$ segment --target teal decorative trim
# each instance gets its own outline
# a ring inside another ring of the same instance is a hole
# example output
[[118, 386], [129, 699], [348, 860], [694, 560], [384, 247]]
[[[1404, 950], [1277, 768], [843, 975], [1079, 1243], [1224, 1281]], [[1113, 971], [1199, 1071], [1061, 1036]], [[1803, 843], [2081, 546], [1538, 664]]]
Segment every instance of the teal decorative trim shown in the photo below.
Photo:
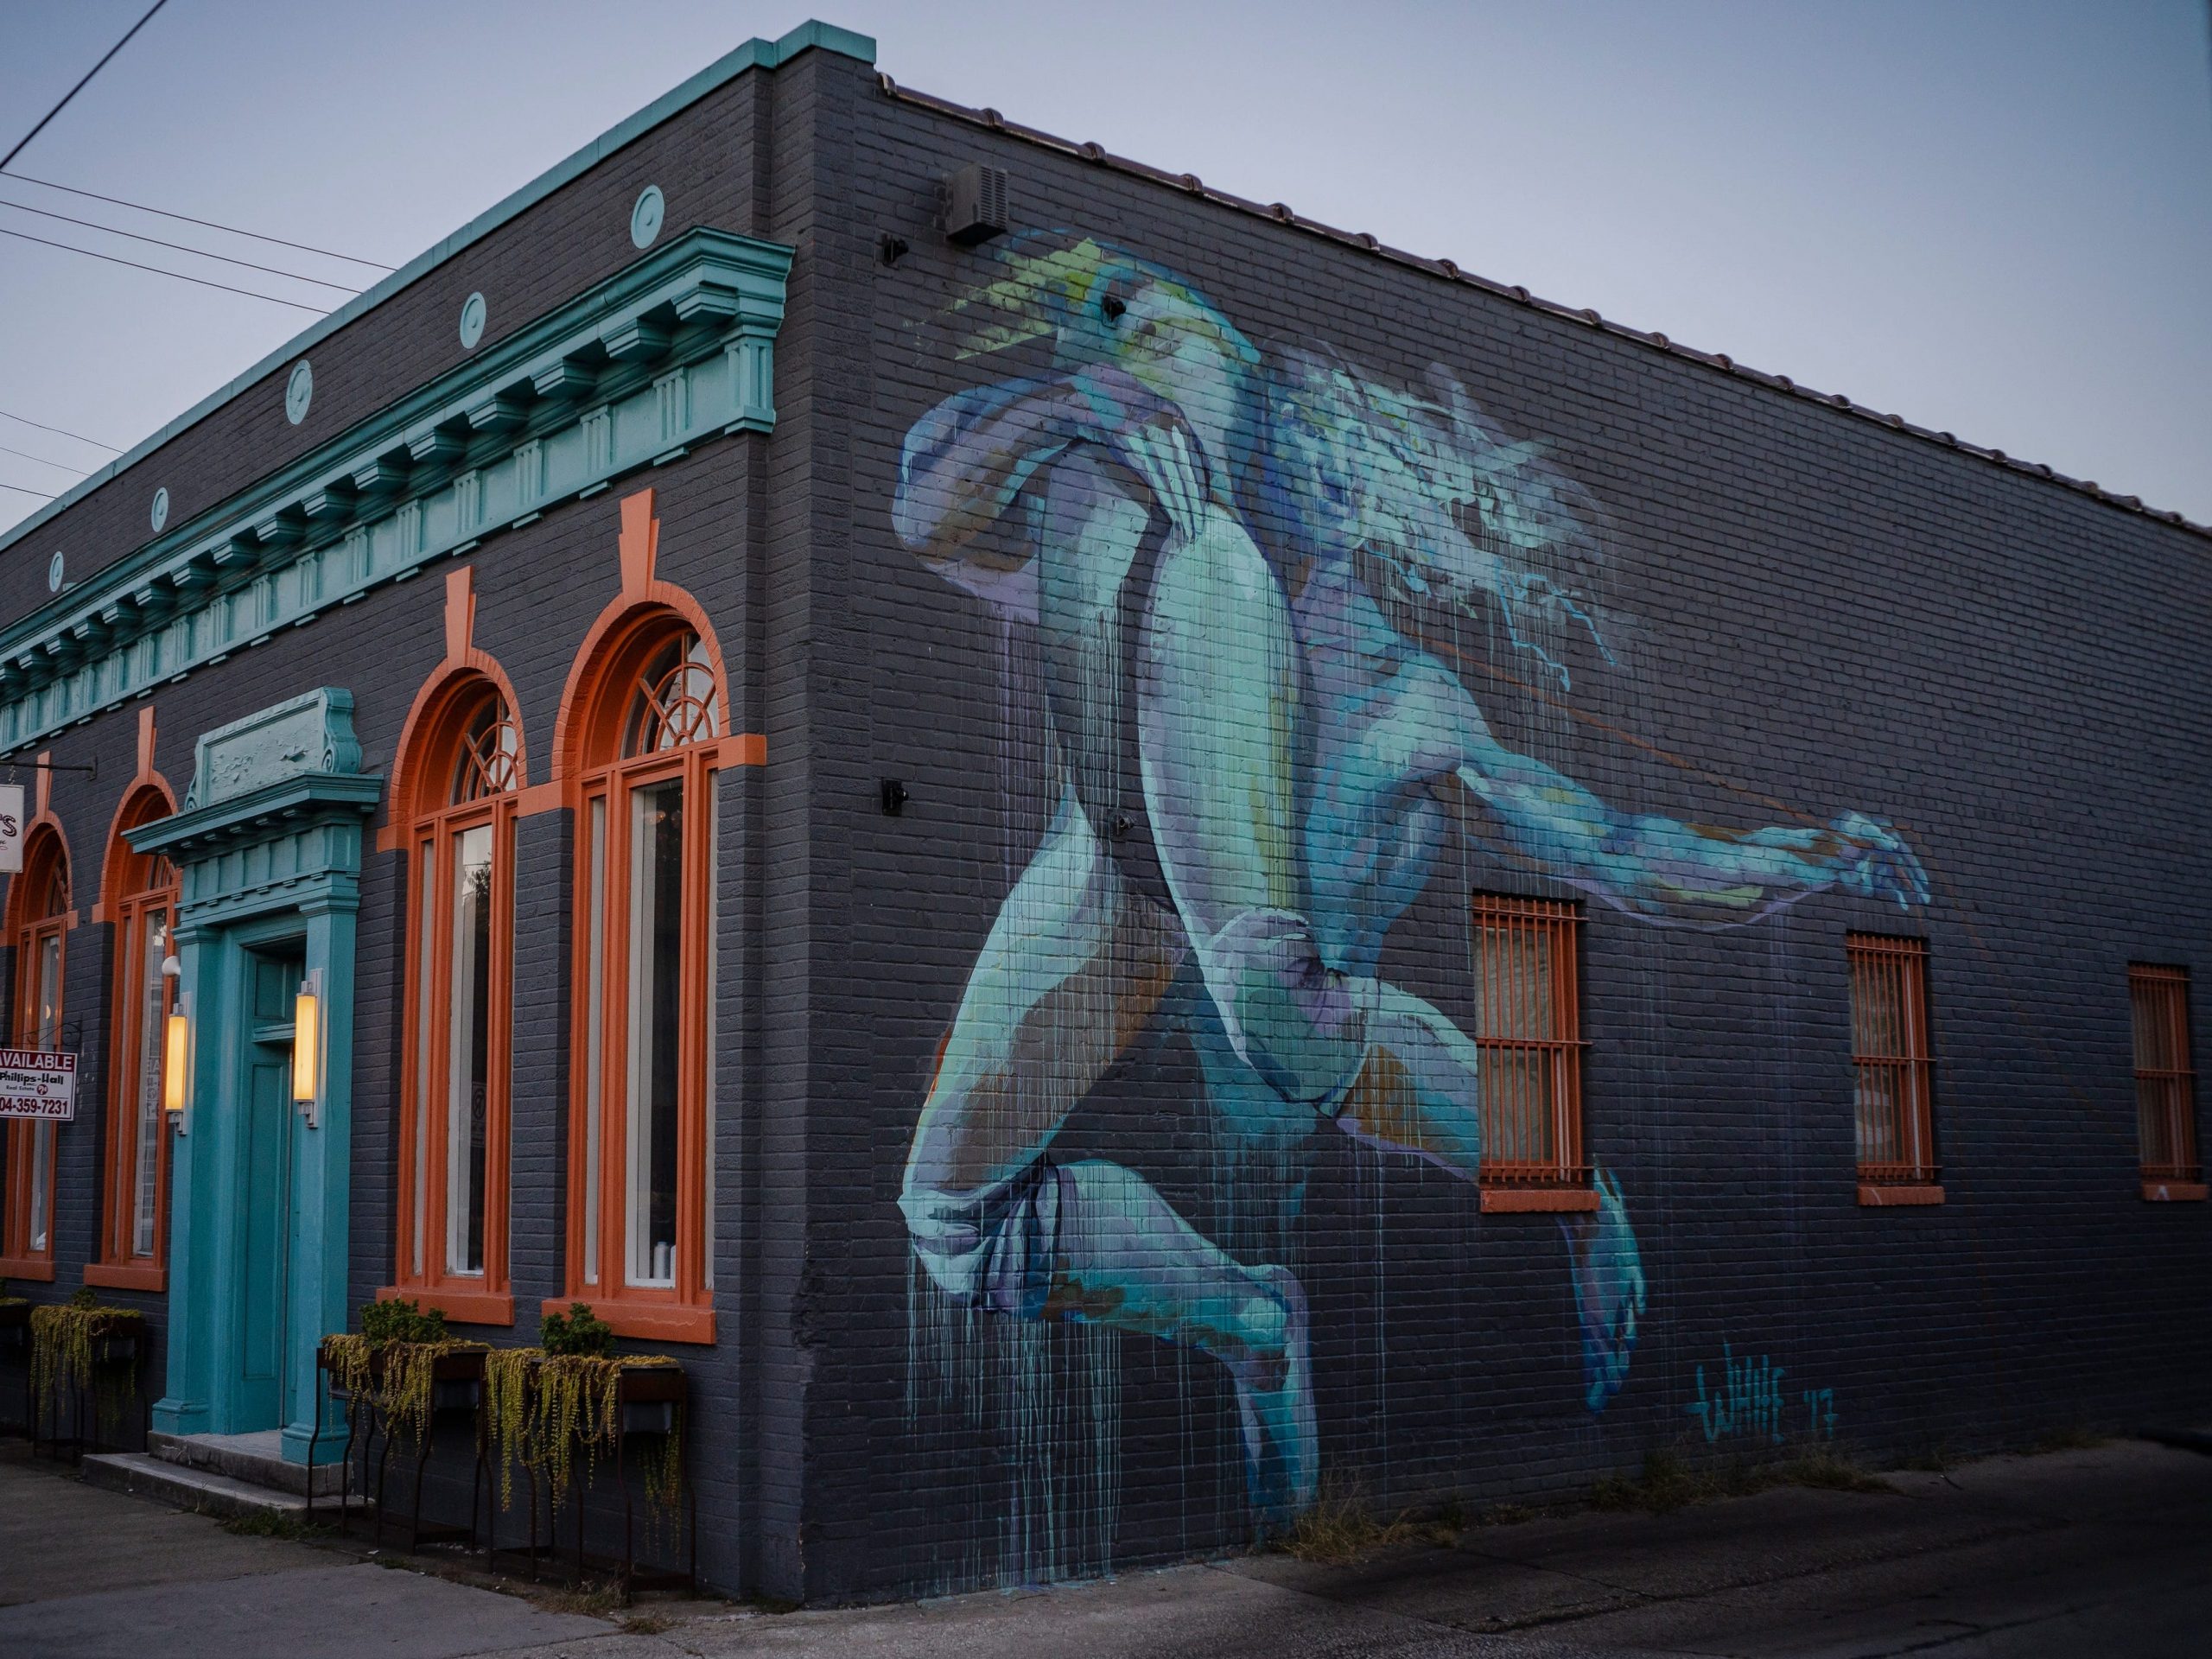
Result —
[[168, 515], [170, 501], [168, 490], [164, 486], [156, 489], [149, 508], [149, 522], [151, 530], [157, 533], [165, 528]]
[[[303, 1462], [315, 1435], [319, 1403], [315, 1351], [322, 1333], [346, 1328], [352, 1177], [351, 1095], [356, 917], [365, 830], [382, 793], [382, 779], [359, 773], [350, 692], [325, 687], [200, 736], [187, 806], [175, 816], [125, 832], [135, 849], [168, 856], [178, 868], [181, 890], [174, 939], [181, 958], [182, 996], [195, 1025], [189, 1060], [191, 1109], [173, 1150], [168, 1393], [152, 1409], [165, 1433], [244, 1432], [280, 1427], [284, 1457]], [[315, 1116], [286, 1117], [273, 1153], [265, 1115], [255, 1127], [245, 1071], [257, 1036], [251, 990], [254, 952], [275, 946], [296, 951], [324, 995], [323, 1087]], [[265, 1374], [249, 1375], [240, 1291], [257, 1262], [268, 1272], [266, 1243], [247, 1219], [252, 1193], [267, 1198], [278, 1180], [286, 1230], [276, 1264], [286, 1315], [273, 1394]], [[321, 1455], [334, 1452], [326, 1422]]]
[[453, 552], [715, 433], [772, 429], [772, 342], [782, 320], [791, 249], [713, 230], [696, 228], [276, 473], [157, 538], [0, 632], [0, 754], [270, 636]]
[[310, 407], [313, 390], [313, 375], [310, 363], [303, 358], [296, 364], [288, 379], [285, 395], [285, 410], [289, 423], [296, 426], [303, 421]]
[[658, 237], [664, 219], [665, 205], [664, 194], [657, 185], [648, 185], [635, 201], [630, 222], [630, 235], [633, 245], [641, 250], [649, 248]]
[[871, 37], [817, 21], [809, 21], [774, 41], [751, 39], [611, 129], [306, 330], [45, 506], [0, 534], [0, 553], [54, 519], [70, 506], [261, 380], [287, 360], [304, 352], [505, 225], [613, 154], [750, 69], [775, 70], [811, 48], [830, 52], [873, 65], [877, 45]]
[[472, 293], [464, 302], [459, 320], [459, 339], [464, 349], [472, 350], [478, 345], [483, 334], [487, 319], [487, 303], [481, 291]]
[[66, 571], [66, 561], [64, 552], [59, 549], [55, 549], [50, 556], [48, 571], [48, 584], [49, 592], [58, 594], [63, 588]]
[[357, 772], [361, 753], [353, 724], [353, 699], [349, 690], [321, 687], [201, 735], [196, 746], [194, 773], [184, 802], [184, 810], [209, 806], [308, 772]]

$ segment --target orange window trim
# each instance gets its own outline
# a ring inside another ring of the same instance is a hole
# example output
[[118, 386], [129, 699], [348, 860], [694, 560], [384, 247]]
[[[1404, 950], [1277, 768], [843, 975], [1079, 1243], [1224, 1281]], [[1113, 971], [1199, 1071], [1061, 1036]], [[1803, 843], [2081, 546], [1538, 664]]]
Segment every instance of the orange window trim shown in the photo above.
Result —
[[[54, 1020], [58, 1031], [66, 1020], [67, 934], [75, 919], [67, 904], [68, 855], [50, 816], [29, 832], [23, 869], [11, 879], [8, 906], [16, 925], [12, 931], [16, 976], [15, 1047], [37, 1047], [37, 976], [35, 965], [47, 941], [58, 943]], [[50, 1282], [54, 1275], [54, 1242], [60, 1221], [55, 1209], [60, 1145], [59, 1125], [54, 1126], [54, 1156], [48, 1159], [45, 1195], [47, 1247], [35, 1252], [30, 1246], [30, 1219], [35, 1170], [33, 1152], [37, 1123], [13, 1119], [8, 1124], [8, 1160], [4, 1227], [0, 1227], [0, 1276]], [[43, 901], [57, 884], [62, 895], [59, 907], [48, 908]]]
[[[1584, 1149], [1579, 997], [1579, 906], [1572, 902], [1478, 893], [1471, 897], [1472, 957], [1481, 1007], [1508, 1009], [1507, 1031], [1490, 1029], [1497, 1021], [1478, 1015], [1474, 1042], [1484, 1063], [1510, 1058], [1540, 1066], [1549, 1080], [1549, 1122], [1543, 1125], [1544, 1103], [1520, 1089], [1510, 1101], [1493, 1094], [1485, 1082], [1482, 1096], [1484, 1156], [1480, 1176], [1482, 1211], [1503, 1212], [1546, 1212], [1594, 1210], [1598, 1203]], [[1548, 978], [1543, 1002], [1531, 1000], [1532, 983], [1504, 962], [1542, 947]], [[1547, 1160], [1493, 1156], [1491, 1147], [1524, 1144], [1540, 1130], [1547, 1131], [1554, 1154]], [[1485, 933], [1502, 938], [1505, 949], [1494, 954], [1484, 946]]]
[[2136, 963], [2129, 967], [2140, 1172], [2145, 1198], [2153, 1201], [2202, 1198], [2204, 1185], [2196, 1135], [2195, 1081], [2189, 1039], [2188, 973], [2185, 968]]
[[[511, 794], [435, 813], [417, 821], [412, 831], [406, 936], [404, 1039], [399, 1146], [399, 1197], [395, 1282], [378, 1295], [405, 1294], [470, 1322], [512, 1324], [508, 1271], [512, 957], [514, 799]], [[493, 828], [487, 1053], [492, 1057], [486, 1082], [483, 1270], [480, 1274], [453, 1272], [448, 1256], [450, 1100], [449, 1066], [454, 953], [443, 946], [453, 931], [452, 846], [460, 834], [484, 824]], [[413, 1265], [418, 1144], [426, 1190], [420, 1195], [423, 1243], [421, 1270]], [[426, 997], [418, 976], [425, 957], [421, 933], [427, 910], [432, 931], [432, 981]], [[421, 1014], [426, 1001], [432, 1018], [425, 1033]], [[420, 1080], [426, 1070], [431, 1084], [424, 1099]], [[430, 1047], [427, 1068], [419, 1060], [425, 1040]]]
[[[491, 697], [509, 722], [516, 718], [504, 678], [477, 670], [453, 676], [433, 702], [417, 698], [425, 719], [403, 772], [402, 810], [414, 809], [404, 842], [410, 861], [404, 941], [403, 1054], [397, 1144], [398, 1176], [393, 1283], [377, 1291], [380, 1300], [405, 1296], [464, 1324], [512, 1325], [509, 1227], [511, 1159], [514, 842], [519, 788], [450, 804], [452, 780], [463, 760], [467, 724]], [[452, 1012], [454, 841], [463, 833], [485, 825], [492, 830], [486, 1096], [482, 1271], [473, 1274], [452, 1270], [448, 1253]], [[423, 1241], [419, 1269], [413, 1251], [418, 1208]], [[518, 721], [516, 727], [516, 785], [524, 760]], [[427, 922], [432, 932], [427, 954], [422, 931]], [[427, 956], [431, 983], [421, 982]]]
[[[714, 845], [705, 825], [721, 747], [712, 742], [606, 765], [582, 780], [577, 820], [585, 826], [593, 799], [606, 800], [601, 946], [600, 1135], [595, 1285], [584, 1280], [588, 1119], [582, 1085], [572, 1090], [572, 1147], [566, 1296], [547, 1301], [549, 1310], [584, 1300], [620, 1334], [691, 1344], [715, 1340], [705, 1262], [707, 1025], [711, 1011], [706, 972], [708, 906], [684, 903], [679, 953], [677, 1196], [673, 1286], [632, 1286], [627, 1271], [630, 826], [624, 804], [639, 789], [679, 778], [684, 782], [683, 875], [687, 895], [704, 894], [714, 876]], [[579, 923], [572, 985], [573, 1075], [582, 1080], [589, 1062], [590, 927]], [[590, 831], [581, 827], [576, 838], [576, 892], [584, 906], [590, 892]]]
[[1926, 982], [1927, 944], [1917, 938], [1853, 932], [1845, 936], [1851, 1020], [1859, 1202], [1870, 1207], [1941, 1204], [1940, 1172], [1933, 1136], [1932, 1070]]
[[[110, 905], [113, 925], [114, 1010], [108, 1108], [105, 1116], [108, 1142], [105, 1181], [106, 1220], [102, 1230], [100, 1259], [87, 1267], [88, 1283], [156, 1291], [165, 1288], [169, 1128], [162, 1112], [155, 1141], [153, 1249], [149, 1257], [135, 1255], [133, 1240], [138, 1150], [136, 1119], [140, 1086], [139, 1061], [144, 1052], [144, 921], [149, 912], [164, 911], [174, 930], [179, 893], [174, 884], [133, 893]], [[164, 1019], [174, 1007], [175, 982], [163, 978], [160, 1014]]]

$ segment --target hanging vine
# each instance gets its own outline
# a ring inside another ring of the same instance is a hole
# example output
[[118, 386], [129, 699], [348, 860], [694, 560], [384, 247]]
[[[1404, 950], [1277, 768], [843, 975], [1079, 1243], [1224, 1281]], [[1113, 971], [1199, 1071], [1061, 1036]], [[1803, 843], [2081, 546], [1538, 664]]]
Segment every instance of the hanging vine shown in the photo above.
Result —
[[130, 1357], [111, 1357], [109, 1339], [124, 1335], [136, 1336], [143, 1325], [143, 1316], [136, 1310], [100, 1305], [88, 1287], [79, 1289], [67, 1304], [35, 1306], [29, 1313], [32, 1383], [35, 1395], [51, 1403], [58, 1427], [62, 1397], [88, 1385], [93, 1393], [99, 1433], [105, 1438], [118, 1427], [135, 1386]]
[[419, 1443], [429, 1425], [438, 1361], [449, 1353], [482, 1351], [484, 1344], [448, 1336], [442, 1312], [421, 1310], [413, 1300], [372, 1302], [363, 1308], [361, 1332], [327, 1335], [323, 1341], [325, 1363], [337, 1389], [372, 1404], [391, 1430]]
[[[621, 1435], [621, 1377], [625, 1370], [676, 1367], [679, 1362], [665, 1357], [615, 1357], [613, 1330], [579, 1302], [567, 1314], [550, 1313], [543, 1325], [543, 1347], [494, 1349], [486, 1360], [486, 1399], [499, 1470], [501, 1508], [511, 1505], [514, 1468], [520, 1464], [547, 1484], [554, 1505], [563, 1501], [575, 1477], [575, 1458], [581, 1450], [588, 1484], [601, 1456], [613, 1453]], [[681, 1436], [672, 1427], [645, 1466], [645, 1488], [651, 1509], [672, 1513], [681, 1491]]]

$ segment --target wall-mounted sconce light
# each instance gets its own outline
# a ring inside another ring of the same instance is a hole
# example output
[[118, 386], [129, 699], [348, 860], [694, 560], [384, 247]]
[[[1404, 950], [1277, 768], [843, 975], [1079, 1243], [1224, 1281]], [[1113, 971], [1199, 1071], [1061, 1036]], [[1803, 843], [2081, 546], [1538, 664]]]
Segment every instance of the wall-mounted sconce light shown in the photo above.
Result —
[[165, 1022], [162, 1053], [162, 1102], [169, 1120], [181, 1135], [186, 1131], [188, 1122], [187, 1111], [189, 1098], [190, 1020], [188, 999], [180, 993]]
[[[185, 1133], [189, 1079], [190, 1031], [188, 1000], [180, 988], [174, 991], [163, 1027], [162, 1071], [162, 1102], [167, 1116], [181, 1134]], [[181, 979], [182, 964], [174, 950], [165, 956], [161, 965], [161, 975], [174, 986]]]
[[320, 969], [308, 970], [295, 998], [292, 1073], [292, 1097], [304, 1113], [310, 1128], [317, 1126], [317, 1106], [321, 1091], [323, 1050], [322, 1038], [321, 976]]

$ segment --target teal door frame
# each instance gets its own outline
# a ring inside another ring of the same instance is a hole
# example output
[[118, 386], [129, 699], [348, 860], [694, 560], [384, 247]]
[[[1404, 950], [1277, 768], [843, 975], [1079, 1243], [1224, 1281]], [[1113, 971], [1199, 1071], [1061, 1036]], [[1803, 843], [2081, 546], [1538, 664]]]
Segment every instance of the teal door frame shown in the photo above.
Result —
[[[167, 1391], [153, 1408], [155, 1427], [168, 1433], [234, 1433], [281, 1427], [284, 1457], [304, 1463], [316, 1424], [315, 1351], [323, 1335], [347, 1328], [352, 1049], [359, 874], [365, 826], [382, 793], [382, 779], [359, 772], [350, 693], [324, 687], [200, 737], [192, 787], [177, 815], [126, 833], [138, 852], [167, 855], [178, 868], [181, 991], [191, 1032], [186, 1104], [173, 1147]], [[239, 1287], [247, 1282], [252, 1244], [244, 1198], [252, 1180], [246, 1093], [255, 1032], [248, 976], [256, 949], [296, 941], [307, 972], [321, 972], [324, 1079], [312, 1118], [297, 1109], [289, 1123], [285, 1318], [277, 1423], [245, 1383]], [[340, 1444], [325, 1435], [321, 1455], [334, 1459]]]

